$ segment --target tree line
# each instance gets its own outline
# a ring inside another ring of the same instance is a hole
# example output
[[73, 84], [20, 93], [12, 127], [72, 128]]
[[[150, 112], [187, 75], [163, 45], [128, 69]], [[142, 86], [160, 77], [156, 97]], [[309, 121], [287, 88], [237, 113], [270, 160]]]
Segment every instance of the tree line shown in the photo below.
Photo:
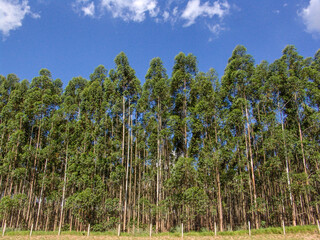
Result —
[[19, 79], [14, 73], [0, 78], [0, 221], [8, 227], [19, 229], [30, 229], [32, 224], [35, 230], [84, 230], [89, 223], [94, 231], [104, 231], [116, 228], [121, 223], [121, 231], [136, 232], [152, 224], [157, 232], [173, 230], [183, 222], [186, 230], [213, 230], [215, 223], [220, 231], [246, 228], [248, 221], [256, 228], [280, 225], [284, 221], [288, 225], [314, 224], [319, 217], [320, 189], [319, 167], [320, 161], [320, 49], [313, 58], [303, 58], [292, 45], [288, 45], [283, 51], [281, 57], [270, 64], [264, 61], [257, 65], [244, 46], [236, 46], [226, 66], [223, 76], [219, 79], [215, 70], [211, 69], [206, 73], [198, 70], [196, 56], [189, 54], [179, 53], [175, 58], [170, 79], [160, 58], [152, 58], [142, 86], [125, 54], [121, 52], [115, 59], [115, 68], [109, 71], [100, 64], [88, 78], [74, 77], [63, 90], [61, 79], [54, 80], [49, 70], [41, 69], [38, 76], [31, 81]]

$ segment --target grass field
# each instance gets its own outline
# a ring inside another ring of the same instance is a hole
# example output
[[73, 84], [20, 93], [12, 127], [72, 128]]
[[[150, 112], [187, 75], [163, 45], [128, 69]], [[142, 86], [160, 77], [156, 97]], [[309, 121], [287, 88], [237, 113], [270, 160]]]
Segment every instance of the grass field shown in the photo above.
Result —
[[[286, 227], [286, 235], [283, 234], [282, 228], [267, 228], [251, 231], [252, 235], [250, 238], [247, 230], [231, 231], [220, 232], [215, 237], [213, 232], [189, 232], [184, 234], [183, 240], [261, 240], [308, 240], [320, 240], [320, 235], [316, 226], [309, 225], [311, 226], [306, 226]], [[181, 233], [177, 232], [171, 233], [164, 233], [154, 234], [150, 239], [148, 232], [140, 232], [139, 234], [131, 235], [127, 233], [124, 233], [118, 238], [116, 230], [108, 232], [92, 232], [89, 237], [86, 236], [86, 232], [63, 232], [61, 236], [57, 236], [57, 232], [45, 232], [41, 231], [33, 232], [32, 237], [29, 236], [30, 231], [16, 231], [8, 229], [4, 237], [0, 238], [0, 239], [15, 240], [33, 239], [34, 240], [74, 240], [78, 239], [89, 240], [128, 240], [132, 239], [137, 240], [150, 240], [148, 239], [157, 240], [182, 239]]]

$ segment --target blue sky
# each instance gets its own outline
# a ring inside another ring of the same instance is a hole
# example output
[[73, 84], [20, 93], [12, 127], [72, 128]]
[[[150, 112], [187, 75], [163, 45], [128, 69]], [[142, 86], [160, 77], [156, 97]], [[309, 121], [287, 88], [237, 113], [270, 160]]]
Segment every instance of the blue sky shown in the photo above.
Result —
[[109, 70], [115, 67], [113, 60], [119, 52], [124, 51], [128, 57], [131, 66], [135, 69], [137, 77], [143, 82], [151, 59], [155, 57], [161, 57], [170, 77], [175, 55], [181, 52], [192, 53], [197, 57], [199, 70], [206, 72], [212, 67], [216, 69], [220, 78], [234, 47], [238, 44], [244, 45], [255, 60], [257, 64], [264, 60], [272, 62], [281, 56], [281, 52], [286, 45], [291, 44], [295, 45], [299, 53], [304, 57], [313, 56], [320, 47], [320, 0], [203, 0], [41, 0], [0, 0], [0, 74], [5, 75], [12, 73], [17, 74], [20, 79], [27, 79], [31, 81], [38, 73], [41, 68], [48, 68], [52, 73], [54, 78], [60, 78], [63, 82], [65, 87], [72, 77], [81, 76], [87, 78], [100, 63]]

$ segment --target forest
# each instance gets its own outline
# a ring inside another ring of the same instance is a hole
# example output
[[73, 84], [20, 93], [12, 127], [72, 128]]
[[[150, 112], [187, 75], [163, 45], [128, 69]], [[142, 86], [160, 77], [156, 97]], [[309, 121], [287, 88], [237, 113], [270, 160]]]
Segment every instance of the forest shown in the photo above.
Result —
[[148, 228], [151, 223], [156, 232], [172, 231], [183, 223], [186, 231], [214, 230], [215, 224], [219, 231], [246, 229], [249, 220], [255, 229], [281, 225], [283, 221], [289, 226], [315, 224], [320, 217], [319, 207], [320, 201], [320, 49], [311, 57], [302, 57], [292, 44], [285, 47], [280, 58], [271, 63], [263, 61], [258, 65], [244, 46], [239, 45], [233, 50], [221, 79], [212, 67], [206, 74], [198, 70], [196, 55], [180, 53], [174, 58], [171, 78], [167, 73], [160, 58], [152, 59], [142, 85], [129, 63], [127, 56], [122, 52], [114, 58], [115, 67], [109, 71], [100, 64], [87, 79], [80, 76], [72, 78], [64, 88], [61, 79], [53, 79], [49, 69], [43, 69], [31, 81], [21, 80], [13, 73], [6, 76], [0, 75], [0, 223], [14, 229], [30, 229], [48, 231], [83, 231], [90, 224], [92, 231], [105, 231], [118, 228], [119, 223], [123, 232], [133, 232]]

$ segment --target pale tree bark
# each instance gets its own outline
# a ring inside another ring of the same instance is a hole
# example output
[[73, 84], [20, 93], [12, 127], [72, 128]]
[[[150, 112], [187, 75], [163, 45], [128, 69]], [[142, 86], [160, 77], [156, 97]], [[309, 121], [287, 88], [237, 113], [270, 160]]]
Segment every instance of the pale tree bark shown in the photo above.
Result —
[[[299, 136], [301, 148], [302, 157], [303, 161], [304, 172], [306, 176], [306, 183], [308, 187], [309, 185], [309, 177], [307, 171], [307, 165], [306, 160], [304, 147], [303, 140], [303, 136], [301, 126], [301, 119], [299, 114], [299, 110], [298, 110], [297, 111], [297, 119], [299, 132]], [[311, 213], [313, 212], [312, 207], [309, 202], [310, 191], [308, 190], [307, 189], [305, 196], [305, 200], [307, 205], [306, 209], [307, 211], [307, 215], [309, 223], [309, 224], [313, 223], [312, 224], [316, 223]], [[297, 98], [297, 93], [295, 93], [295, 100], [297, 107], [297, 109], [299, 109], [298, 107]]]
[[29, 199], [28, 204], [27, 215], [26, 213], [28, 224], [28, 228], [30, 228], [32, 219], [30, 210], [33, 197], [33, 189], [36, 181], [35, 177], [36, 173], [37, 160], [38, 154], [38, 149], [40, 148], [41, 142], [40, 136], [41, 134], [41, 129], [42, 117], [40, 120], [38, 132], [36, 147], [36, 152], [33, 167], [32, 173], [29, 193]]
[[65, 200], [66, 183], [67, 170], [68, 158], [68, 143], [67, 141], [66, 148], [66, 156], [65, 161], [64, 178], [63, 193], [62, 197], [61, 208], [60, 216], [59, 229], [58, 235], [62, 234], [61, 233], [61, 229], [63, 221], [63, 216]]
[[286, 140], [284, 125], [283, 115], [281, 110], [279, 100], [278, 102], [278, 111], [280, 112], [281, 116], [281, 125], [283, 141], [285, 153], [285, 154], [286, 174], [288, 187], [290, 200], [291, 205], [292, 209], [292, 222], [293, 226], [296, 226], [296, 221], [295, 204], [294, 199], [291, 188], [290, 171], [289, 161], [288, 156]]
[[48, 158], [46, 158], [45, 165], [44, 169], [42, 182], [41, 187], [40, 197], [38, 207], [37, 216], [36, 221], [35, 230], [38, 230], [38, 224], [40, 213], [42, 201], [44, 187], [44, 183], [46, 174], [47, 166]]
[[187, 114], [187, 103], [186, 88], [187, 86], [186, 79], [184, 79], [184, 92], [185, 96], [184, 94], [183, 110], [184, 117], [183, 120], [185, 121], [184, 128], [184, 143], [185, 147], [184, 152], [185, 150], [185, 156], [188, 157], [188, 153], [187, 138], [187, 124], [186, 120]]
[[[254, 197], [254, 204], [255, 208], [254, 212], [255, 216], [255, 226], [257, 230], [259, 227], [258, 217], [257, 210], [257, 197], [255, 181], [254, 166], [253, 159], [253, 155], [251, 143], [251, 136], [250, 132], [251, 132], [249, 116], [248, 111], [247, 105], [245, 105], [245, 110], [247, 125], [247, 133], [249, 149], [250, 161], [251, 174], [253, 191]], [[245, 99], [246, 101], [246, 98]]]
[[[121, 159], [121, 163], [122, 167], [124, 165], [125, 147], [125, 112], [125, 96], [123, 96], [122, 101], [122, 134]], [[119, 220], [119, 224], [121, 224], [121, 218], [123, 218], [122, 211], [123, 213], [122, 206], [122, 196], [123, 186], [124, 185], [120, 184], [119, 195], [119, 214], [120, 212]], [[125, 226], [124, 227], [125, 229]]]
[[[128, 178], [129, 170], [130, 152], [130, 129], [128, 129], [128, 138], [127, 155], [126, 173], [125, 180], [125, 192], [124, 205], [124, 209], [123, 226], [123, 230], [124, 232], [126, 228], [127, 214], [127, 208], [128, 190]], [[131, 118], [130, 111], [130, 99], [129, 101], [129, 110], [128, 125], [130, 125], [130, 116]]]
[[[222, 233], [223, 229], [223, 212], [222, 205], [221, 188], [219, 164], [219, 159], [216, 159], [216, 177], [218, 188], [218, 204], [219, 220], [219, 224], [220, 230]], [[215, 120], [215, 140], [217, 147], [218, 145], [218, 139], [217, 124]]]

